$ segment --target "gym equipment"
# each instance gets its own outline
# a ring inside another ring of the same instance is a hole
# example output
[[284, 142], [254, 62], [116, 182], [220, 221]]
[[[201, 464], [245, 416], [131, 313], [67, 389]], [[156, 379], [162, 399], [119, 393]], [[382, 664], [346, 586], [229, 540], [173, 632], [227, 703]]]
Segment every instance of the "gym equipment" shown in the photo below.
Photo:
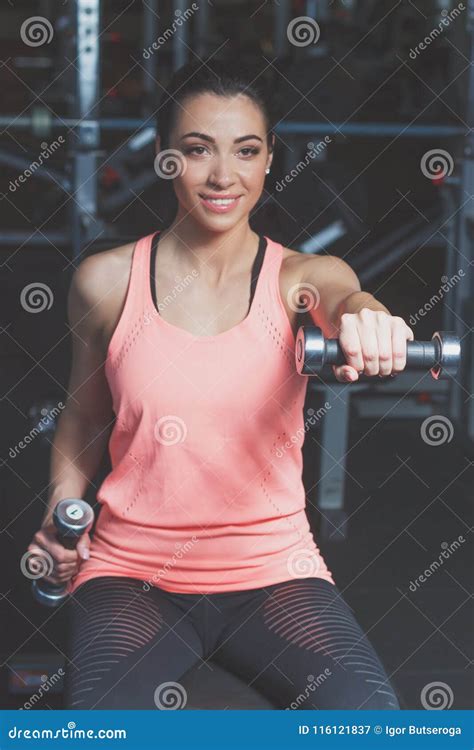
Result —
[[[407, 341], [407, 354], [406, 367], [411, 369], [424, 370], [429, 368], [433, 378], [437, 380], [455, 376], [459, 367], [461, 351], [460, 339], [453, 332], [441, 331], [434, 333], [431, 341]], [[313, 376], [319, 375], [324, 365], [342, 365], [346, 363], [346, 358], [338, 339], [325, 339], [320, 328], [309, 326], [301, 326], [297, 333], [295, 351], [296, 366], [299, 374]]]
[[[57, 536], [59, 542], [67, 549], [75, 549], [79, 539], [94, 521], [94, 512], [90, 505], [82, 499], [68, 498], [60, 501], [56, 506], [53, 513], [53, 521], [58, 531]], [[39, 579], [32, 582], [32, 593], [37, 602], [49, 607], [55, 607], [64, 602], [67, 597], [67, 584], [54, 584], [45, 580]]]

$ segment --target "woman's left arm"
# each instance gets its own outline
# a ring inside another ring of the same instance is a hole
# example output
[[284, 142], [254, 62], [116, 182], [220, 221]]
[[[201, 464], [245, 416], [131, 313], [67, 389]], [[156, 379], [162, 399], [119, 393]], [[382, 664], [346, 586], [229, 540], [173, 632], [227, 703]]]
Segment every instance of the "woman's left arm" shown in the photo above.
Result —
[[363, 371], [368, 376], [378, 375], [382, 377], [401, 372], [406, 367], [406, 341], [415, 339], [413, 332], [401, 317], [391, 315], [387, 308], [370, 293], [362, 291], [358, 277], [346, 262], [335, 256], [315, 256], [306, 259], [302, 265], [301, 289], [305, 297], [315, 302], [308, 311], [315, 325], [321, 328], [326, 338], [337, 338], [345, 354], [347, 365], [333, 366], [333, 373], [340, 382], [355, 382]]

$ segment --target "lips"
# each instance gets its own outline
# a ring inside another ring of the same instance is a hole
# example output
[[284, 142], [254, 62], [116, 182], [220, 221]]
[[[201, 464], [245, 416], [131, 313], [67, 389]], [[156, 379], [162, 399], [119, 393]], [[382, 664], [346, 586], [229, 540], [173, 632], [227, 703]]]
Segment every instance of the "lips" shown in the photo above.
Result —
[[239, 198], [241, 196], [237, 194], [233, 195], [211, 194], [200, 194], [200, 197], [206, 200], [231, 200]]
[[[201, 195], [200, 197], [203, 205], [209, 210], [215, 213], [222, 213], [227, 212], [233, 210], [237, 206], [241, 196], [236, 196], [233, 198], [231, 198], [220, 196], [214, 199], [213, 198], [205, 197]], [[216, 202], [217, 201], [229, 201], [224, 203]]]

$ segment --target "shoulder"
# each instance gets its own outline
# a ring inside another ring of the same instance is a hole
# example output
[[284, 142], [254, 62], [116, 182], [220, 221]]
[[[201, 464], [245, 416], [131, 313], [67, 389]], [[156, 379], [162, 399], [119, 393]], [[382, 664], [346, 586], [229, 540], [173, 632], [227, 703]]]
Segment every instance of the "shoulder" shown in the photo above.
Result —
[[125, 296], [128, 284], [135, 242], [124, 245], [91, 255], [84, 259], [75, 270], [71, 282], [68, 301], [69, 313], [72, 320], [81, 320], [86, 314], [90, 322], [105, 321], [109, 318]]
[[294, 283], [303, 283], [307, 282], [316, 284], [337, 283], [358, 284], [357, 276], [348, 263], [339, 257], [330, 255], [308, 255], [283, 246], [283, 261], [288, 269], [288, 273], [294, 278]]

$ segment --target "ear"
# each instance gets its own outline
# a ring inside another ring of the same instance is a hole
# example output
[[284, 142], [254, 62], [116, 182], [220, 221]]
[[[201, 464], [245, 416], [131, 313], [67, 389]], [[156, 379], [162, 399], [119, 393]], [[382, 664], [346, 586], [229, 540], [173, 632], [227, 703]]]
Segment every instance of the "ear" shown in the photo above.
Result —
[[268, 162], [267, 166], [270, 167], [272, 163], [274, 154], [275, 144], [275, 136], [276, 135], [272, 134], [271, 139], [271, 145], [272, 149], [270, 153], [269, 152]]

